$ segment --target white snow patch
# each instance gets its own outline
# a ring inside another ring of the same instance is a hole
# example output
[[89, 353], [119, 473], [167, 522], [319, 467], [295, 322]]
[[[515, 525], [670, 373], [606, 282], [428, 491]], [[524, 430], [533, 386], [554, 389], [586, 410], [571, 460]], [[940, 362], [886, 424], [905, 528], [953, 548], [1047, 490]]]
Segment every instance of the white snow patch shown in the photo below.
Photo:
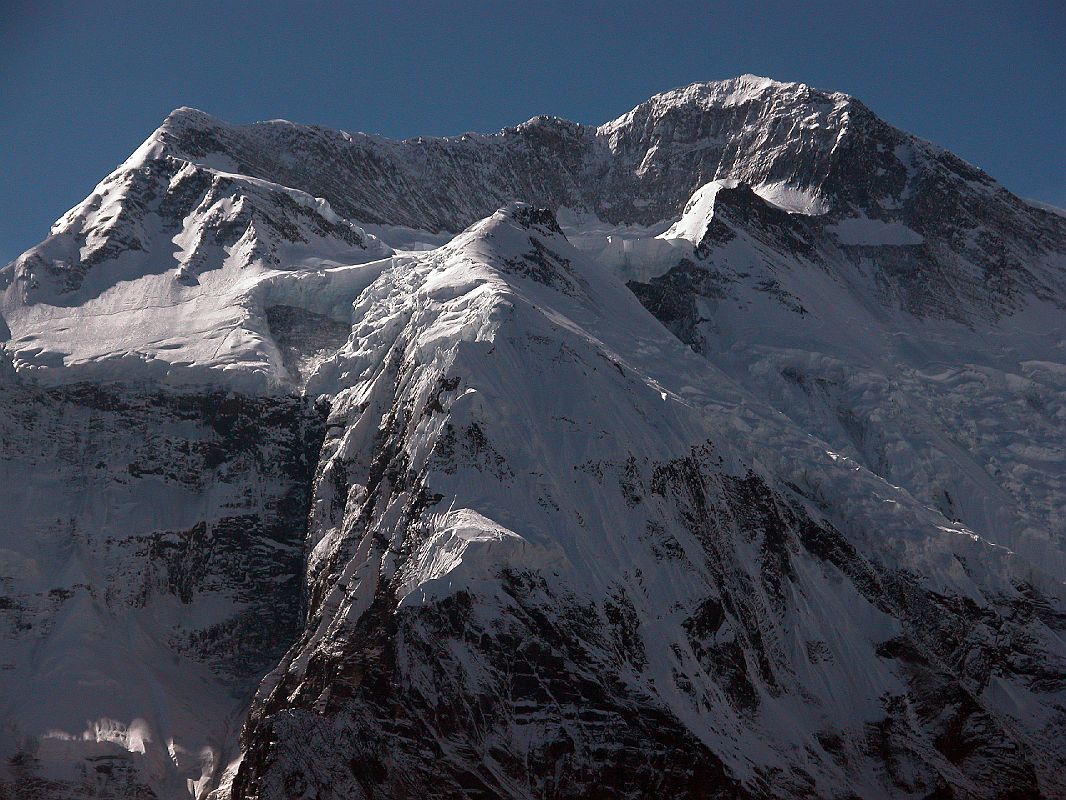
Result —
[[510, 563], [521, 564], [523, 568], [548, 568], [562, 563], [562, 556], [532, 544], [516, 532], [498, 524], [472, 509], [464, 508], [431, 517], [429, 523], [433, 532], [425, 538], [418, 552], [405, 564], [398, 593], [402, 605], [424, 602], [456, 587], [466, 587], [475, 582], [496, 579], [500, 569]]
[[797, 213], [805, 215], [819, 215], [828, 212], [828, 206], [826, 202], [817, 192], [812, 189], [799, 188], [785, 182], [759, 184], [752, 187], [754, 192], [769, 203], [791, 213]]
[[716, 197], [722, 188], [736, 188], [740, 182], [733, 180], [715, 180], [704, 185], [693, 194], [687, 203], [681, 217], [660, 237], [668, 240], [683, 239], [697, 245], [705, 234], [709, 223], [713, 216]]

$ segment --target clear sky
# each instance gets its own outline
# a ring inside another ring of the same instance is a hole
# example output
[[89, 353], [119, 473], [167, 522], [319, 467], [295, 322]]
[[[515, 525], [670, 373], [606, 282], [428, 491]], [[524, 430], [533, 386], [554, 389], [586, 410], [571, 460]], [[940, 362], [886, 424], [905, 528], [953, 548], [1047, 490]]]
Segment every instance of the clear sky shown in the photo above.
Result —
[[1022, 195], [1066, 206], [1066, 0], [878, 2], [556, 2], [552, 0], [388, 3], [170, 2], [155, 0], [133, 3], [0, 0], [0, 264], [43, 238], [54, 220], [83, 197], [146, 138], [172, 108], [189, 104], [236, 123], [276, 117], [397, 137], [492, 131], [544, 112], [595, 124], [619, 115], [656, 92], [697, 81], [724, 78], [747, 72], [855, 94], [890, 122], [949, 148]]

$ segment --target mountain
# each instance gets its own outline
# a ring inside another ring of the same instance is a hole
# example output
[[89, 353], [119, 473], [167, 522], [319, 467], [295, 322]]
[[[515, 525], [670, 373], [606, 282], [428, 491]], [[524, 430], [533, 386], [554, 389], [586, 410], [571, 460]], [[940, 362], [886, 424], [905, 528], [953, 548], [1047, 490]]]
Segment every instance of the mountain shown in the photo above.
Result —
[[1066, 794], [1065, 419], [1066, 219], [1016, 197], [968, 163], [890, 126], [850, 96], [745, 76], [663, 93], [598, 129], [544, 116], [496, 134], [394, 141], [277, 121], [238, 127], [180, 108], [40, 244], [0, 271], [1, 413], [0, 710], [3, 791], [15, 797], [377, 798], [809, 797], [1024, 798]]

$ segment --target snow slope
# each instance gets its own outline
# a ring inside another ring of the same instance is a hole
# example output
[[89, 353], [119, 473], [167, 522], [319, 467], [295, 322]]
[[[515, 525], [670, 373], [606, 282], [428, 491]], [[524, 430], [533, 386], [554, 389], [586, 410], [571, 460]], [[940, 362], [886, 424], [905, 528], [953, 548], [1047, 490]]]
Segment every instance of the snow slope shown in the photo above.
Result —
[[[1010, 299], [1022, 307], [992, 325], [995, 299], [985, 293], [990, 282], [949, 270], [959, 262], [937, 255], [931, 243], [917, 242], [911, 230], [854, 216], [831, 224], [785, 214], [741, 188], [717, 192], [714, 206], [704, 209], [698, 194], [691, 210], [706, 213], [701, 224], [687, 215], [679, 224], [697, 245], [693, 253], [630, 283], [647, 307], [698, 352], [826, 444], [904, 489], [951, 520], [961, 520], [980, 534], [1062, 574], [1066, 568], [1063, 519], [1062, 372], [1059, 367], [1066, 341], [1060, 290]], [[1061, 283], [1066, 254], [1048, 253], [1029, 256], [1027, 268], [1054, 287]], [[942, 265], [938, 275], [924, 270], [917, 281], [895, 277], [930, 261]]]
[[41, 385], [83, 380], [142, 380], [210, 384], [218, 372], [234, 376], [225, 383], [258, 393], [292, 385], [270, 331], [264, 308], [249, 299], [256, 286], [276, 272], [319, 270], [377, 260], [392, 254], [391, 248], [349, 221], [338, 217], [324, 200], [269, 182], [198, 166], [141, 148], [85, 200], [56, 223], [49, 238], [7, 267], [0, 279], [0, 308], [12, 337], [5, 345], [19, 371]]

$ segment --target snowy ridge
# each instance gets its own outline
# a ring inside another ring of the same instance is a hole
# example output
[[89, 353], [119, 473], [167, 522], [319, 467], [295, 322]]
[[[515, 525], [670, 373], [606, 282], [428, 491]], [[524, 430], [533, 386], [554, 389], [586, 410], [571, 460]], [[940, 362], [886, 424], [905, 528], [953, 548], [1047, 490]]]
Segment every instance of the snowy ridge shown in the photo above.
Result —
[[[640, 729], [616, 716], [624, 706], [696, 737], [676, 740], [677, 753], [658, 768], [661, 787], [683, 786], [693, 765], [721, 771], [720, 788], [737, 779], [753, 795], [789, 796], [806, 780], [823, 789], [849, 784], [871, 794], [904, 787], [878, 775], [872, 751], [851, 750], [845, 768], [818, 738], [826, 728], [861, 738], [864, 719], [886, 713], [884, 691], [923, 699], [913, 677], [879, 655], [883, 643], [913, 636], [933, 620], [884, 598], [876, 601], [856, 570], [877, 574], [881, 563], [922, 578], [907, 592], [962, 599], [992, 613], [1023, 585], [1059, 598], [1062, 586], [841, 456], [828, 452], [665, 334], [614, 277], [573, 249], [549, 223], [529, 225], [526, 206], [493, 215], [411, 272], [386, 271], [362, 296], [367, 308], [383, 308], [399, 330], [385, 342], [356, 335], [350, 347], [363, 378], [335, 398], [327, 441], [312, 526], [311, 609], [309, 629], [261, 695], [244, 738], [249, 750], [236, 775], [233, 794], [273, 797], [295, 777], [343, 796], [363, 796], [360, 780], [312, 754], [339, 751], [359, 765], [381, 764], [376, 786], [388, 793], [428, 789], [436, 797], [463, 789], [520, 796], [510, 772], [520, 762], [536, 796], [547, 789], [544, 754], [563, 719], [583, 770], [610, 781], [593, 752], [603, 731], [580, 716], [583, 703], [597, 708], [605, 724]], [[595, 694], [540, 704], [535, 689], [521, 689], [496, 643], [513, 624], [521, 655], [543, 647], [565, 659], [565, 668], [534, 660], [526, 667], [537, 680], [581, 686], [584, 662], [619, 681], [606, 702]], [[968, 768], [919, 755], [913, 750], [911, 788], [936, 786], [937, 775], [975, 787], [989, 764], [987, 753]], [[463, 696], [492, 697], [488, 738], [475, 745], [463, 720]], [[1021, 698], [1026, 679], [1001, 676], [1026, 712], [1050, 725], [1057, 714], [1040, 691]], [[707, 655], [731, 640], [762, 654], [765, 667], [732, 664]], [[842, 562], [814, 545], [816, 528], [831, 538], [843, 531], [856, 549]], [[997, 730], [1014, 729], [1012, 704], [996, 707], [990, 693], [981, 715]], [[394, 735], [399, 724], [414, 747], [449, 754], [431, 767]], [[406, 698], [400, 724], [380, 721], [394, 691]], [[547, 615], [560, 641], [529, 625], [518, 610]], [[337, 508], [334, 470], [358, 477]], [[414, 709], [449, 709], [459, 722], [434, 724]], [[812, 754], [801, 779], [787, 755], [797, 746]], [[1062, 643], [1050, 632], [1041, 635], [1047, 658], [1062, 659]], [[626, 785], [636, 794], [643, 756], [633, 752]], [[588, 786], [565, 772], [559, 790], [578, 797]], [[745, 516], [760, 508], [765, 520], [750, 530]], [[773, 444], [748, 461], [751, 440]], [[816, 684], [799, 678], [816, 666], [822, 676]], [[379, 648], [362, 648], [395, 627]], [[600, 620], [585, 630], [581, 613]], [[388, 742], [387, 756], [368, 742]], [[488, 756], [464, 757], [473, 745]]]
[[[710, 197], [705, 187], [746, 185], [777, 208], [826, 220], [816, 234], [845, 249], [900, 245], [897, 252], [869, 259], [889, 297], [912, 313], [965, 320], [1015, 311], [1031, 294], [1062, 303], [1062, 281], [1056, 265], [1066, 247], [1066, 224], [1040, 213], [952, 155], [885, 125], [851, 97], [746, 76], [730, 81], [695, 85], [654, 97], [617, 120], [594, 130], [545, 116], [497, 134], [397, 142], [277, 121], [233, 127], [193, 109], [179, 109], [93, 194], [59, 221], [51, 237], [0, 272], [2, 307], [16, 369], [43, 382], [131, 377], [191, 383], [212, 382], [220, 371], [232, 385], [282, 386], [289, 381], [259, 308], [247, 308], [242, 297], [263, 271], [334, 267], [384, 258], [392, 248], [351, 219], [366, 223], [399, 248], [429, 248], [515, 198], [568, 207], [576, 217], [567, 230], [577, 244], [634, 280], [648, 281], [676, 264], [709, 224], [711, 207], [686, 209], [691, 198]], [[912, 274], [933, 259], [937, 282], [926, 285]], [[874, 255], [855, 249], [850, 258]]]
[[[512, 200], [523, 199], [595, 213], [611, 222], [629, 221], [648, 225], [677, 215], [696, 188], [715, 178], [744, 180], [774, 202], [807, 213], [821, 213], [851, 199], [848, 188], [833, 175], [839, 161], [850, 154], [845, 143], [855, 138], [857, 148], [869, 148], [868, 132], [892, 140], [884, 162], [899, 164], [892, 150], [898, 142], [914, 150], [909, 163], [922, 167], [942, 151], [885, 125], [851, 97], [745, 75], [733, 80], [699, 84], [655, 96], [618, 119], [595, 128], [544, 115], [493, 135], [473, 134], [444, 138], [421, 137], [398, 143], [373, 135], [337, 132], [280, 121], [231, 126], [193, 109], [177, 109], [130, 160], [167, 154], [213, 168], [253, 175], [325, 196], [340, 214], [362, 223], [406, 226], [431, 232], [458, 231]], [[886, 172], [885, 195], [898, 198], [902, 188]], [[445, 197], [442, 186], [473, 189]]]

